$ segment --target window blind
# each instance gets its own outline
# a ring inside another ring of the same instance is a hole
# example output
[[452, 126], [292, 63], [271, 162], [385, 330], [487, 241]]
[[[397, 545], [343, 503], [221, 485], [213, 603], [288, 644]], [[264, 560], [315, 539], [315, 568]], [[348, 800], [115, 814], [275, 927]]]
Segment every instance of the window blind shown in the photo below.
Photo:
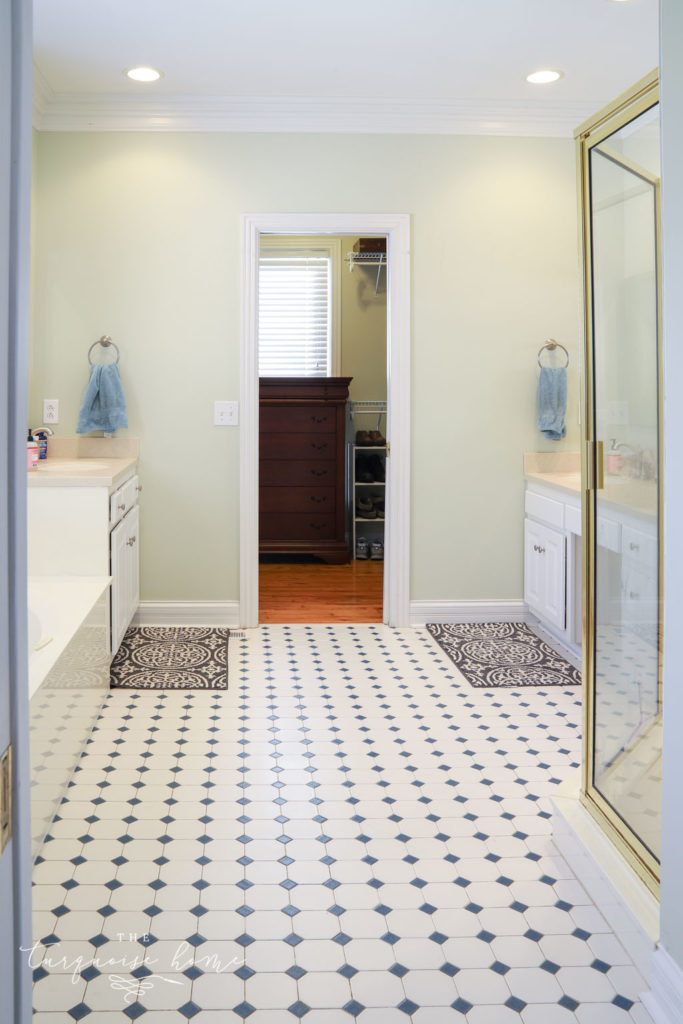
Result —
[[259, 263], [259, 376], [331, 376], [331, 260], [329, 256], [261, 255]]

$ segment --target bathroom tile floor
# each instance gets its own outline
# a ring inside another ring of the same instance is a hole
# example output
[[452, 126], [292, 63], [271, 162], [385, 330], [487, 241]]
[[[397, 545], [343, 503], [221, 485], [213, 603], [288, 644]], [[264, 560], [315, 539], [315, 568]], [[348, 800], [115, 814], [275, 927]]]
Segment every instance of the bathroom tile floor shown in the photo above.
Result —
[[380, 625], [277, 626], [247, 631], [232, 665], [228, 692], [113, 692], [108, 697], [35, 868], [35, 1024], [122, 1024], [249, 1023], [371, 1024], [652, 1024], [637, 995], [647, 987], [624, 947], [552, 844], [549, 794], [579, 761], [580, 696], [577, 688], [473, 690], [424, 629], [396, 631]]

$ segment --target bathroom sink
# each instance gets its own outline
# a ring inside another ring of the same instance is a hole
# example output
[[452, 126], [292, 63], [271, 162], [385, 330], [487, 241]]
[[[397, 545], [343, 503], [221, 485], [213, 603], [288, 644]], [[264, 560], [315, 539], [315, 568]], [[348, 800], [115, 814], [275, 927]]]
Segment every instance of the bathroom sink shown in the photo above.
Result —
[[108, 464], [92, 459], [70, 459], [46, 460], [36, 468], [41, 472], [63, 473], [86, 472], [103, 470], [108, 468]]

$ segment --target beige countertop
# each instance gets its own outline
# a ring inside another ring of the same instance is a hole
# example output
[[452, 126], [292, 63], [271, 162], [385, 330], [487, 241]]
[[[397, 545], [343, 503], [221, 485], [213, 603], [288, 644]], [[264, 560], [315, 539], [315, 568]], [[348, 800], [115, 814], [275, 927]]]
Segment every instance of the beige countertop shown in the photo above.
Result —
[[49, 456], [46, 460], [39, 461], [37, 469], [27, 471], [27, 487], [112, 487], [121, 482], [135, 470], [137, 463], [137, 457], [100, 457], [86, 458], [82, 457], [70, 458]]
[[[657, 514], [658, 489], [656, 481], [637, 479], [626, 476], [605, 474], [605, 487], [599, 491], [599, 502], [601, 506], [627, 512], [649, 519], [655, 518]], [[527, 481], [556, 489], [564, 493], [580, 497], [582, 487], [578, 453], [560, 453], [562, 460], [556, 455], [547, 455], [543, 453], [526, 453], [524, 463], [524, 476]]]
[[581, 476], [580, 472], [573, 471], [571, 472], [525, 472], [525, 478], [527, 481], [534, 482], [559, 489], [566, 493], [580, 495], [581, 491]]

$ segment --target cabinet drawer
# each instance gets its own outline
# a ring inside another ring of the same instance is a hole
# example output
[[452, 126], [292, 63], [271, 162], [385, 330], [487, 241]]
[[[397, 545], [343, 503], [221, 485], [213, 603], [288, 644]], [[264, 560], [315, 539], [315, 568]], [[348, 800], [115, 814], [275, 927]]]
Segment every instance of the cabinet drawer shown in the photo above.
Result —
[[259, 477], [260, 487], [269, 486], [303, 486], [308, 484], [321, 485], [335, 483], [336, 463], [330, 460], [308, 460], [304, 459], [285, 462], [274, 459], [261, 459], [259, 467]]
[[115, 524], [121, 520], [136, 503], [139, 489], [139, 479], [136, 474], [128, 480], [111, 495], [110, 500], [110, 524]]
[[564, 504], [531, 491], [527, 490], [525, 496], [525, 510], [527, 515], [546, 522], [560, 529], [564, 528]]
[[334, 487], [261, 486], [259, 492], [259, 507], [261, 513], [279, 512], [324, 513], [333, 513], [335, 509], [335, 497], [336, 491]]
[[623, 556], [650, 568], [655, 573], [658, 565], [657, 550], [657, 535], [649, 534], [624, 524], [622, 530], [622, 552]]
[[314, 406], [275, 407], [265, 406], [260, 408], [260, 429], [263, 433], [285, 431], [291, 433], [306, 432], [310, 433], [331, 432], [336, 431], [336, 411], [334, 407]]
[[335, 516], [330, 514], [280, 512], [266, 512], [259, 517], [259, 536], [262, 541], [302, 540], [328, 540], [335, 537]]
[[262, 434], [260, 438], [260, 459], [283, 459], [287, 460], [308, 459], [329, 459], [334, 458], [336, 451], [336, 434], [321, 432], [317, 434], [288, 432], [277, 434]]

